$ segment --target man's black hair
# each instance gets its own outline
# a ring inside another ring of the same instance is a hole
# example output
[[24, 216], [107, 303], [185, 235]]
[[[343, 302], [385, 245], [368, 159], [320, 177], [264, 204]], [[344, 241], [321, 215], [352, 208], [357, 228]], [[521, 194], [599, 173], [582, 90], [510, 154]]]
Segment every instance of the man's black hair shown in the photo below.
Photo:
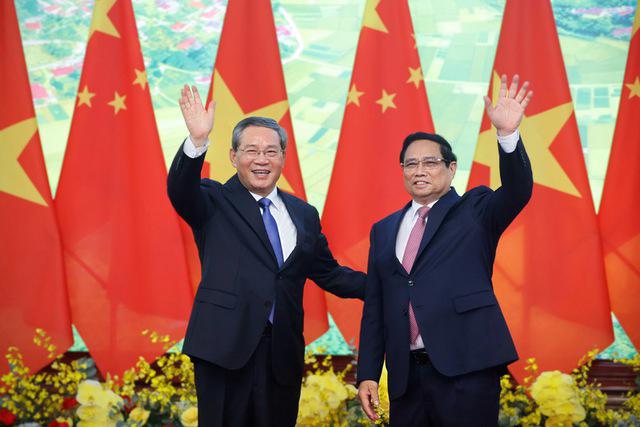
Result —
[[449, 166], [451, 162], [456, 162], [458, 157], [453, 153], [452, 148], [448, 141], [440, 135], [423, 132], [416, 132], [407, 136], [403, 142], [400, 154], [400, 163], [404, 163], [404, 158], [407, 148], [414, 142], [418, 140], [427, 140], [435, 142], [440, 146], [441, 155], [444, 160], [447, 167]]

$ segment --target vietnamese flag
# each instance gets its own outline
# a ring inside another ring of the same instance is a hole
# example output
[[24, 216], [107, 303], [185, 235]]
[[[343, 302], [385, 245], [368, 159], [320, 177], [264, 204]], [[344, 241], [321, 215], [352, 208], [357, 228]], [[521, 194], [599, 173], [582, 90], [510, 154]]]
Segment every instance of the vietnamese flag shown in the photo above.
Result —
[[636, 348], [640, 350], [640, 225], [636, 216], [640, 211], [640, 131], [638, 123], [640, 116], [640, 20], [640, 2], [637, 8], [631, 36], [626, 70], [622, 87], [616, 127], [599, 212], [599, 220], [604, 253], [605, 267], [612, 310]]
[[[25, 365], [36, 371], [49, 363], [48, 350], [37, 347], [33, 342], [37, 327], [43, 329], [56, 347], [55, 353], [64, 352], [73, 342], [67, 292], [65, 283], [61, 243], [39, 136], [20, 33], [13, 0], [0, 1], [0, 93], [2, 97], [0, 104], [0, 348], [0, 355], [4, 356], [11, 345], [17, 347], [23, 356]], [[0, 374], [6, 373], [9, 367], [2, 356]]]
[[[274, 119], [286, 130], [288, 137], [285, 166], [277, 184], [279, 188], [306, 201], [306, 196], [298, 159], [289, 106], [271, 5], [270, 0], [229, 0], [227, 7], [210, 88], [206, 105], [213, 99], [217, 102], [214, 127], [210, 136], [211, 144], [207, 152], [202, 176], [225, 183], [236, 172], [229, 159], [233, 129], [238, 122], [247, 116], [262, 116]], [[304, 334], [307, 342], [313, 341], [329, 328], [323, 291], [310, 281], [305, 286], [304, 299], [305, 321]]]
[[178, 219], [166, 195], [166, 171], [153, 112], [146, 73], [140, 48], [131, 0], [101, 0], [95, 2], [83, 70], [57, 195], [57, 206], [64, 249], [73, 320], [102, 373], [120, 374], [135, 364], [141, 355], [150, 361], [165, 351], [160, 344], [153, 344], [141, 331], [148, 330], [179, 340], [184, 333], [193, 295], [189, 280], [185, 252]]
[[[606, 288], [598, 228], [571, 97], [550, 1], [527, 1], [507, 0], [488, 95], [496, 99], [500, 84], [500, 76], [519, 74], [522, 81], [529, 80], [535, 93], [519, 129], [532, 164], [534, 183], [532, 200], [502, 235], [494, 264], [493, 283], [521, 359], [512, 366], [512, 372], [521, 381], [526, 374], [524, 368], [527, 358], [536, 357], [540, 371], [557, 369], [568, 372], [575, 368], [580, 358], [594, 348], [605, 349], [613, 340], [609, 301]], [[484, 113], [468, 186], [487, 185], [494, 189], [500, 186], [496, 132]]]
[[[402, 142], [408, 134], [418, 131], [433, 132], [433, 126], [425, 88], [423, 74], [417, 49], [409, 8], [406, 0], [367, 0], [335, 161], [322, 220], [326, 235], [339, 262], [361, 271], [366, 271], [369, 246], [369, 235], [372, 224], [400, 208], [410, 199], [404, 187], [399, 159]], [[358, 343], [362, 302], [355, 300], [344, 300], [327, 294], [329, 310], [347, 342]]]

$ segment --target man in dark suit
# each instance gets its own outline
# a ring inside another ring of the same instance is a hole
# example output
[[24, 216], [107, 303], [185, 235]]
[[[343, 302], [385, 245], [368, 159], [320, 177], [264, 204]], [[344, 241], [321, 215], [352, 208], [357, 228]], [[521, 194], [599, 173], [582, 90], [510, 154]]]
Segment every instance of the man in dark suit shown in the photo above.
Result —
[[456, 170], [456, 158], [448, 142], [440, 136], [421, 132], [409, 135], [404, 141], [400, 156], [406, 190], [413, 200], [401, 210], [383, 219], [372, 227], [366, 293], [361, 329], [358, 369], [359, 396], [364, 410], [372, 420], [378, 418], [373, 409], [378, 403], [378, 383], [385, 355], [389, 378], [390, 418], [391, 426], [464, 426], [485, 427], [497, 425], [500, 387], [499, 380], [507, 365], [517, 359], [517, 354], [505, 321], [493, 291], [491, 276], [499, 237], [530, 199], [533, 184], [531, 167], [517, 129], [532, 96], [526, 81], [519, 91], [517, 74], [508, 90], [506, 76], [502, 76], [500, 95], [495, 108], [485, 96], [486, 111], [498, 134], [500, 166], [502, 185], [496, 192], [486, 187], [477, 187], [461, 196], [450, 186]]
[[182, 351], [190, 356], [194, 364], [200, 426], [295, 426], [303, 368], [304, 345], [303, 330], [303, 287], [308, 277], [326, 290], [342, 297], [364, 298], [365, 274], [338, 265], [330, 251], [315, 208], [303, 201], [275, 188], [285, 162], [286, 133], [273, 119], [250, 117], [239, 122], [233, 132], [230, 160], [238, 172], [224, 184], [199, 177], [209, 136], [213, 127], [215, 106], [212, 102], [205, 111], [196, 89], [185, 86], [179, 103], [190, 134], [178, 151], [168, 174], [168, 193], [175, 208], [191, 227], [197, 244], [202, 267], [202, 279], [197, 292]]

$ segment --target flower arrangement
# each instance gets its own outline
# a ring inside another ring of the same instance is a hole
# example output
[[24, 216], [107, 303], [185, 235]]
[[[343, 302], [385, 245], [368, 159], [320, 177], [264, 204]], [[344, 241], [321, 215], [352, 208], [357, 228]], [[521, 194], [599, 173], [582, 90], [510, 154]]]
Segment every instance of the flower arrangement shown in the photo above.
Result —
[[[60, 356], [54, 359], [48, 370], [33, 374], [25, 367], [18, 349], [10, 348], [6, 356], [11, 370], [0, 379], [0, 426], [93, 427], [132, 427], [151, 426], [174, 427], [197, 427], [197, 406], [192, 364], [187, 356], [180, 353], [167, 353], [151, 364], [141, 358], [134, 368], [124, 373], [122, 378], [108, 376], [104, 382], [95, 381], [97, 372], [91, 359], [87, 357], [66, 363]], [[501, 379], [500, 411], [499, 426], [504, 427], [521, 426], [525, 427], [604, 426], [619, 427], [640, 425], [640, 394], [637, 389], [629, 393], [622, 407], [616, 410], [606, 408], [607, 398], [598, 385], [588, 381], [588, 372], [597, 353], [595, 349], [584, 357], [580, 367], [569, 374], [553, 371], [539, 373], [535, 359], [529, 359], [527, 369], [529, 376], [519, 386], [507, 375]], [[304, 359], [311, 368], [303, 379], [297, 425], [305, 427], [322, 426], [345, 427], [371, 425], [361, 409], [356, 397], [358, 391], [344, 379], [354, 365], [349, 365], [339, 373], [335, 371], [331, 357], [327, 355], [322, 361], [309, 352]], [[387, 372], [384, 368], [379, 385], [380, 403], [376, 410], [380, 418], [376, 424], [389, 425], [389, 399], [387, 391]], [[43, 330], [37, 330], [34, 342], [54, 357], [55, 348]], [[173, 344], [168, 337], [146, 331], [152, 342], [162, 344], [166, 350]], [[631, 367], [640, 375], [640, 354], [633, 358], [617, 360]]]

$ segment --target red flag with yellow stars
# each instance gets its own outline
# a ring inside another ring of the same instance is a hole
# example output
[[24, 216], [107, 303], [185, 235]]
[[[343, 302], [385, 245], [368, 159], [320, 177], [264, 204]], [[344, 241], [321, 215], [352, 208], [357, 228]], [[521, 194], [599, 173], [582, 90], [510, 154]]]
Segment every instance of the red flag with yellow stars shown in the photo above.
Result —
[[153, 113], [147, 78], [139, 43], [131, 0], [99, 0], [95, 3], [82, 75], [56, 199], [63, 244], [73, 320], [102, 373], [120, 374], [134, 365], [140, 355], [150, 360], [163, 353], [162, 344], [153, 343], [141, 333], [146, 329], [179, 341], [184, 333], [193, 295], [189, 281], [184, 248], [178, 219], [166, 195], [166, 169]]
[[[501, 237], [494, 265], [493, 282], [521, 360], [510, 367], [517, 378], [522, 381], [527, 357], [536, 357], [540, 370], [558, 369], [567, 372], [575, 368], [580, 358], [594, 348], [604, 349], [613, 339], [610, 312], [596, 218], [571, 97], [551, 5], [548, 0], [535, 2], [507, 0], [488, 95], [495, 100], [498, 95], [501, 75], [519, 74], [522, 81], [529, 80], [535, 93], [520, 127], [520, 132], [532, 164], [534, 182], [533, 195], [529, 203]], [[500, 186], [496, 132], [484, 113], [468, 186], [487, 185], [494, 189]]]
[[[288, 139], [285, 167], [276, 186], [306, 201], [305, 191], [299, 164], [282, 67], [271, 4], [269, 0], [229, 0], [226, 11], [207, 103], [213, 99], [217, 103], [214, 127], [210, 136], [211, 143], [203, 169], [203, 176], [224, 183], [236, 172], [229, 159], [233, 127], [242, 119], [249, 116], [261, 116], [275, 119], [287, 131]], [[311, 281], [305, 285], [304, 299], [305, 321], [304, 334], [307, 342], [312, 341], [328, 329], [324, 293]]]
[[[50, 362], [48, 355], [66, 351], [73, 342], [60, 239], [33, 106], [26, 64], [13, 0], [0, 1], [0, 93], [2, 97], [0, 104], [0, 334], [0, 354], [4, 355], [11, 346], [18, 347], [27, 366], [36, 371]], [[34, 346], [37, 327], [43, 329], [50, 338], [47, 344], [56, 346], [52, 351]], [[0, 365], [0, 374], [8, 372], [8, 365], [3, 361]]]
[[622, 88], [616, 128], [599, 211], [599, 220], [604, 253], [605, 267], [612, 310], [636, 348], [640, 349], [640, 226], [636, 216], [640, 211], [640, 170], [637, 166], [640, 162], [640, 128], [637, 121], [640, 116], [640, 29], [640, 3], [639, 1], [633, 25], [627, 64]]
[[[409, 8], [407, 1], [367, 0], [334, 166], [322, 219], [323, 226], [334, 253], [340, 262], [366, 272], [369, 244], [369, 234], [372, 224], [402, 207], [409, 199], [403, 184], [399, 158], [402, 142], [408, 134], [418, 131], [434, 132]], [[347, 342], [358, 343], [362, 302], [354, 300], [343, 300], [327, 294], [329, 310]]]

